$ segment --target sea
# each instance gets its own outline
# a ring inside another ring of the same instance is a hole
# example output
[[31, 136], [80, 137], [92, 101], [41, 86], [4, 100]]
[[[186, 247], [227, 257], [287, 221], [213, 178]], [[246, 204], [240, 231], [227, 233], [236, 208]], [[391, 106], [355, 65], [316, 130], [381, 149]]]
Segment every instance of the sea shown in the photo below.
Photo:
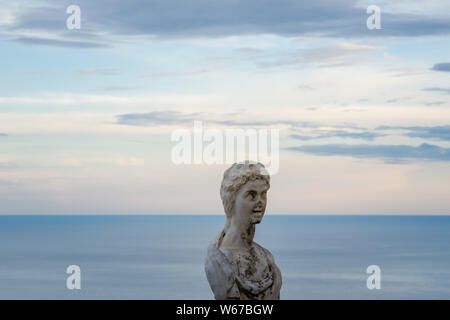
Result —
[[[208, 244], [223, 228], [225, 217], [220, 215], [134, 215], [70, 216], [2, 215], [0, 219], [0, 299], [214, 299], [204, 272], [204, 263]], [[266, 215], [256, 229], [255, 241], [272, 252], [282, 275], [281, 299], [450, 299], [450, 216], [296, 215]], [[80, 266], [81, 289], [68, 289], [66, 283], [69, 276], [66, 269], [72, 265]], [[374, 265], [379, 267], [379, 289], [366, 285], [371, 274], [367, 272], [367, 268]]]

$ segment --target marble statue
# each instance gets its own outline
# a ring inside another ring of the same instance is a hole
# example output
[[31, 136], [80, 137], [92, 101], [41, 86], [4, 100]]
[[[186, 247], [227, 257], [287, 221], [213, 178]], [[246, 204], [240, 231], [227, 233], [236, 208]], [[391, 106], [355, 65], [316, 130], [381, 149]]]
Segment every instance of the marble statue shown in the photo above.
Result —
[[222, 181], [220, 193], [226, 215], [226, 223], [223, 229], [211, 243], [208, 248], [205, 267], [207, 278], [216, 300], [232, 299], [245, 300], [272, 300], [279, 299], [282, 280], [280, 271], [275, 263], [274, 258], [269, 251], [253, 241], [255, 230], [255, 225], [261, 222], [265, 213], [267, 198], [267, 192], [270, 186], [270, 177], [262, 164], [247, 161], [242, 163], [236, 163], [226, 170]]

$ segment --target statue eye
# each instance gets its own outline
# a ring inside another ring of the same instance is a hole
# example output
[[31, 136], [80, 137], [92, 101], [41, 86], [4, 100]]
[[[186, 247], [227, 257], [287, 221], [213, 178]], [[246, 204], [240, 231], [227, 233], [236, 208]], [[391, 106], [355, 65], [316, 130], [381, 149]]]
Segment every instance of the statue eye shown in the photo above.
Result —
[[256, 196], [256, 192], [254, 191], [250, 191], [248, 194], [250, 195], [253, 200]]

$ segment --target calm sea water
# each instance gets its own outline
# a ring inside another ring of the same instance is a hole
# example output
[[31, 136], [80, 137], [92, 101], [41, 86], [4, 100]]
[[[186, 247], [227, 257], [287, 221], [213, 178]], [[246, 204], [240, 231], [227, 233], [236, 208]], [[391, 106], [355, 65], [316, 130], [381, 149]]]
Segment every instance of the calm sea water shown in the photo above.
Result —
[[[0, 299], [213, 299], [204, 272], [204, 262], [207, 245], [221, 229], [225, 220], [223, 216], [0, 216]], [[450, 217], [422, 216], [272, 216], [268, 215], [257, 228], [255, 240], [273, 253], [283, 276], [281, 299], [450, 299]], [[66, 267], [73, 264], [81, 266], [82, 290], [66, 290]], [[381, 266], [381, 290], [368, 290], [366, 286], [366, 267], [373, 264]]]

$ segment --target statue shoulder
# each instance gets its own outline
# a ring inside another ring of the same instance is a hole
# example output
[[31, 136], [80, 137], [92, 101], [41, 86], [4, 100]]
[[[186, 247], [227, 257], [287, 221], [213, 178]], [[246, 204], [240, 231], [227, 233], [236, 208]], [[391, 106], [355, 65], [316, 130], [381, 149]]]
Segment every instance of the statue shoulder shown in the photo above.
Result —
[[268, 259], [272, 262], [274, 262], [274, 258], [270, 251], [267, 249], [258, 244], [259, 243], [253, 242], [254, 246], [255, 246], [266, 255]]
[[217, 242], [213, 241], [208, 248], [205, 265], [205, 270], [209, 284], [217, 300], [230, 299], [239, 299], [240, 295], [235, 279], [234, 269], [224, 254], [217, 246]]
[[[273, 271], [274, 279], [274, 284], [275, 292], [279, 292], [281, 288], [282, 284], [282, 277], [281, 272], [277, 265], [276, 265], [274, 257], [269, 250], [261, 246], [255, 242], [253, 243], [264, 252], [267, 258], [267, 260], [269, 264]], [[275, 299], [279, 299], [279, 297]]]

